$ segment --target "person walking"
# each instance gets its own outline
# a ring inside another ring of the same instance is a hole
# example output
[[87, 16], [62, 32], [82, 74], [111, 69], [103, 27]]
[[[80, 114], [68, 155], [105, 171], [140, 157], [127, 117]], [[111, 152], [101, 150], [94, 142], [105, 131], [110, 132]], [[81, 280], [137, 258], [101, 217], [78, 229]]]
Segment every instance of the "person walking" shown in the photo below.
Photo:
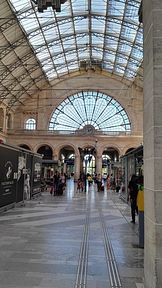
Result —
[[138, 188], [137, 178], [136, 175], [132, 175], [131, 180], [129, 182], [128, 187], [129, 191], [128, 198], [128, 202], [130, 199], [131, 209], [131, 216], [132, 218], [131, 223], [134, 223], [135, 225], [135, 216], [136, 212], [138, 214], [137, 200]]

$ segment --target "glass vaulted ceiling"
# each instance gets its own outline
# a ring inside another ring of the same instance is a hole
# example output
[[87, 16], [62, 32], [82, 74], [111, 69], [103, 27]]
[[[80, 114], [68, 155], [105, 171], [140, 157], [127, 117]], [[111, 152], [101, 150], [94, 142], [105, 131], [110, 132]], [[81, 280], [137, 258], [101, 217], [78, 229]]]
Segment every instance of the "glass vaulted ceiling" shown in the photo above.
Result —
[[39, 13], [35, 4], [29, 0], [10, 0], [16, 13], [17, 18], [25, 30], [27, 37], [34, 49], [36, 54], [42, 65], [42, 67], [49, 80], [79, 69], [85, 62], [90, 68], [95, 62], [102, 69], [126, 78], [132, 80], [138, 74], [138, 69], [141, 64], [143, 56], [143, 31], [141, 25], [138, 20], [138, 11], [141, 0], [68, 0], [61, 7], [61, 12], [56, 13], [50, 7], [43, 13]]

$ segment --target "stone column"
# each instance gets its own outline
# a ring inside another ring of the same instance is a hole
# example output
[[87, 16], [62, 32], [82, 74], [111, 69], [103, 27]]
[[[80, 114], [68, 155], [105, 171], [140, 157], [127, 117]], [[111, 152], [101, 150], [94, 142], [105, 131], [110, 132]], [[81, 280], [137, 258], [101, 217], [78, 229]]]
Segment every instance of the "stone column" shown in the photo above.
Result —
[[7, 116], [7, 112], [5, 107], [4, 111], [4, 115], [3, 128], [3, 132], [6, 133], [7, 129], [7, 118], [8, 120]]
[[1, 110], [2, 115], [1, 116], [1, 127], [3, 132], [6, 132], [6, 119], [5, 121], [6, 117], [6, 108], [4, 109], [5, 108], [0, 108]]
[[96, 173], [98, 174], [102, 174], [102, 155], [98, 155], [97, 153], [96, 158]]
[[144, 210], [145, 220], [145, 253], [144, 266], [145, 288], [162, 288], [162, 210], [162, 134], [162, 1], [158, 0], [143, 0], [143, 12], [144, 34], [144, 196], [145, 206]]
[[75, 160], [74, 165], [75, 169], [74, 176], [74, 180], [78, 181], [77, 180], [79, 179], [80, 175], [80, 156], [75, 156]]
[[65, 162], [63, 165], [63, 173], [67, 174], [66, 173], [67, 165]]
[[53, 160], [58, 161], [58, 157], [59, 157], [57, 152], [56, 151], [53, 155]]

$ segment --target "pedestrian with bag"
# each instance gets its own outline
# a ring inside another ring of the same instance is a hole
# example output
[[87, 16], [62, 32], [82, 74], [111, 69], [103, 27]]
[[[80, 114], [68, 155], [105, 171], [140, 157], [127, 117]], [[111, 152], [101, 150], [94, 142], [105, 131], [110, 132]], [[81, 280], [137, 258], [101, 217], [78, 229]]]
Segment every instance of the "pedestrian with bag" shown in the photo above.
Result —
[[129, 182], [128, 187], [129, 191], [128, 198], [127, 200], [129, 201], [130, 199], [131, 209], [131, 214], [132, 218], [131, 223], [135, 224], [135, 216], [136, 212], [138, 214], [137, 200], [138, 190], [138, 186], [137, 179], [136, 175], [132, 175], [131, 180]]

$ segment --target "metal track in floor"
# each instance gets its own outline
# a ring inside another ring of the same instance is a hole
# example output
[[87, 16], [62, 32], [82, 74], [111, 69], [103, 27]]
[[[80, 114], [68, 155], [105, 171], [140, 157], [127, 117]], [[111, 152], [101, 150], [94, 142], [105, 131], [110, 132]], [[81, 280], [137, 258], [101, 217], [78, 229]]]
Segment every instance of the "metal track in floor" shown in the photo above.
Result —
[[111, 243], [106, 226], [103, 214], [101, 209], [99, 208], [98, 207], [99, 213], [99, 215], [103, 232], [104, 238], [104, 246], [106, 257], [106, 261], [109, 274], [110, 280], [110, 282], [111, 288], [121, 288], [122, 286], [118, 269], [115, 258], [113, 250]]
[[90, 209], [91, 208], [87, 209], [85, 223], [83, 231], [83, 236], [81, 244], [79, 258], [77, 270], [77, 274], [74, 288], [84, 288], [86, 287], [87, 277], [88, 259], [89, 241], [89, 223], [90, 213]]

